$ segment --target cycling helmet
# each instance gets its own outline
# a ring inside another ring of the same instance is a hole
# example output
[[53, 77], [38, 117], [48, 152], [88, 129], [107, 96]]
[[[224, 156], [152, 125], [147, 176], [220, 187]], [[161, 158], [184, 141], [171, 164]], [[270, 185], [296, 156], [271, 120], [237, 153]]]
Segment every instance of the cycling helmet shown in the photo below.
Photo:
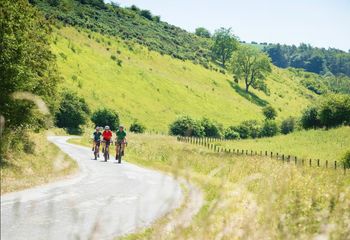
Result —
[[105, 130], [109, 130], [111, 128], [109, 126], [105, 126]]
[[100, 130], [100, 126], [99, 128], [98, 126], [94, 129], [99, 130]]
[[124, 126], [120, 125], [119, 128], [123, 128], [124, 130]]

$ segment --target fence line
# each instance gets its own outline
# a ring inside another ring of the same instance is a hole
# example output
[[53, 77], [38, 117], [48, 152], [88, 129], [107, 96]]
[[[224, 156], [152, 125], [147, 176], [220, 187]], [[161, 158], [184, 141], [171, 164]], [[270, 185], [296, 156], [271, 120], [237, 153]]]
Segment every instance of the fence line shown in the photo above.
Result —
[[332, 169], [337, 170], [342, 169], [345, 175], [349, 170], [350, 166], [346, 166], [346, 163], [344, 162], [341, 163], [336, 161], [332, 164], [327, 160], [322, 162], [325, 163], [321, 165], [320, 159], [311, 159], [311, 158], [307, 160], [299, 158], [296, 156], [287, 155], [279, 153], [275, 153], [266, 151], [262, 151], [258, 152], [258, 151], [239, 149], [231, 148], [228, 149], [223, 147], [218, 146], [212, 143], [219, 139], [209, 138], [186, 137], [178, 136], [177, 139], [179, 141], [201, 146], [205, 147], [214, 152], [217, 153], [223, 152], [229, 154], [252, 156], [257, 156], [267, 158], [265, 157], [269, 157], [272, 159], [281, 160], [282, 162], [293, 163], [297, 165], [321, 168], [322, 167], [328, 169]]

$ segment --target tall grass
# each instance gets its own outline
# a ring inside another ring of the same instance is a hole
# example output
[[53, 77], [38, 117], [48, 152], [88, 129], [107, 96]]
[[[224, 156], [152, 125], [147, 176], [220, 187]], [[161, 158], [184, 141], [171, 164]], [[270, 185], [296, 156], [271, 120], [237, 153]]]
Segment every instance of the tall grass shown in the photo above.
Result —
[[[350, 178], [335, 171], [296, 167], [292, 165], [284, 164], [268, 159], [234, 156], [223, 153], [213, 153], [204, 148], [176, 141], [175, 138], [165, 136], [143, 135], [131, 135], [125, 158], [130, 162], [184, 177], [201, 188], [205, 197], [205, 203], [189, 227], [176, 229], [176, 231], [168, 235], [162, 235], [166, 222], [161, 222], [143, 232], [127, 236], [126, 239], [306, 239], [319, 238], [346, 239], [350, 234], [349, 222], [350, 218]], [[74, 140], [87, 144], [88, 140]]]
[[[6, 160], [1, 163], [1, 194], [9, 192], [18, 191], [27, 188], [57, 180], [75, 172], [78, 167], [76, 162], [60, 151], [58, 147], [47, 141], [45, 133], [38, 133], [28, 132], [28, 139], [29, 142], [25, 143], [29, 149], [25, 150], [18, 146], [14, 146], [11, 151], [6, 151]], [[21, 145], [22, 141], [15, 144]]]
[[327, 160], [332, 162], [341, 160], [346, 151], [350, 149], [350, 127], [346, 126], [328, 130], [319, 130], [297, 131], [287, 135], [281, 135], [274, 137], [268, 138], [241, 140], [235, 140], [222, 142], [220, 141], [215, 143], [216, 145], [232, 149], [232, 148], [239, 149], [268, 152], [278, 153], [288, 155], [297, 156], [298, 158], [309, 159], [309, 158], [316, 159], [323, 161]]

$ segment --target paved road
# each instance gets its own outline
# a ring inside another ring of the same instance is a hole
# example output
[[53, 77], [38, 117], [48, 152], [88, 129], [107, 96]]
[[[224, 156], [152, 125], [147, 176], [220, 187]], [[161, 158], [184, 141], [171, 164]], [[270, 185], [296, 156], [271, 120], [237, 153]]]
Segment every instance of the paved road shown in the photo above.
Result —
[[24, 239], [28, 240], [53, 239], [109, 239], [133, 232], [140, 228], [150, 225], [155, 220], [181, 204], [183, 197], [179, 184], [172, 178], [155, 171], [147, 170], [125, 162], [118, 164], [114, 161], [104, 162], [91, 160], [92, 156], [91, 149], [66, 143], [67, 137], [50, 137], [49, 139], [78, 162], [81, 170], [79, 174], [69, 179], [19, 192], [7, 194], [1, 197], [1, 240], [7, 240]]

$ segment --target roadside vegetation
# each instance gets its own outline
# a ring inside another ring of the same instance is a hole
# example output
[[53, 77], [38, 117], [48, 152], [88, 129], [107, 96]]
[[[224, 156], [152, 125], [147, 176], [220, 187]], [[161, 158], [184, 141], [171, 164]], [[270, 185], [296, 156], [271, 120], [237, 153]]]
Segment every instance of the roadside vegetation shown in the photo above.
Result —
[[[204, 148], [180, 142], [173, 137], [150, 135], [130, 135], [125, 159], [139, 165], [171, 173], [175, 176], [184, 177], [201, 188], [205, 197], [205, 203], [198, 215], [194, 218], [190, 227], [177, 229], [168, 235], [164, 229], [167, 222], [166, 218], [145, 231], [125, 237], [125, 239], [222, 239], [258, 239], [262, 236], [274, 239], [307, 239], [319, 237], [335, 239], [345, 239], [350, 233], [347, 224], [349, 220], [350, 178], [339, 171], [297, 167], [287, 164], [283, 164], [274, 160], [249, 157], [234, 156], [223, 153], [213, 153]], [[73, 142], [90, 146], [89, 139], [85, 137], [81, 139], [72, 139]], [[300, 143], [300, 146], [308, 147]]]
[[[29, 132], [16, 136], [20, 132], [16, 131], [9, 141], [12, 146], [10, 151], [7, 151], [6, 158], [6, 162], [1, 163], [1, 194], [21, 190], [64, 178], [68, 175], [73, 174], [78, 170], [78, 166], [76, 162], [67, 155], [63, 153], [53, 144], [47, 141], [47, 134], [44, 132], [39, 133]], [[62, 134], [62, 132], [60, 131], [56, 133]]]

